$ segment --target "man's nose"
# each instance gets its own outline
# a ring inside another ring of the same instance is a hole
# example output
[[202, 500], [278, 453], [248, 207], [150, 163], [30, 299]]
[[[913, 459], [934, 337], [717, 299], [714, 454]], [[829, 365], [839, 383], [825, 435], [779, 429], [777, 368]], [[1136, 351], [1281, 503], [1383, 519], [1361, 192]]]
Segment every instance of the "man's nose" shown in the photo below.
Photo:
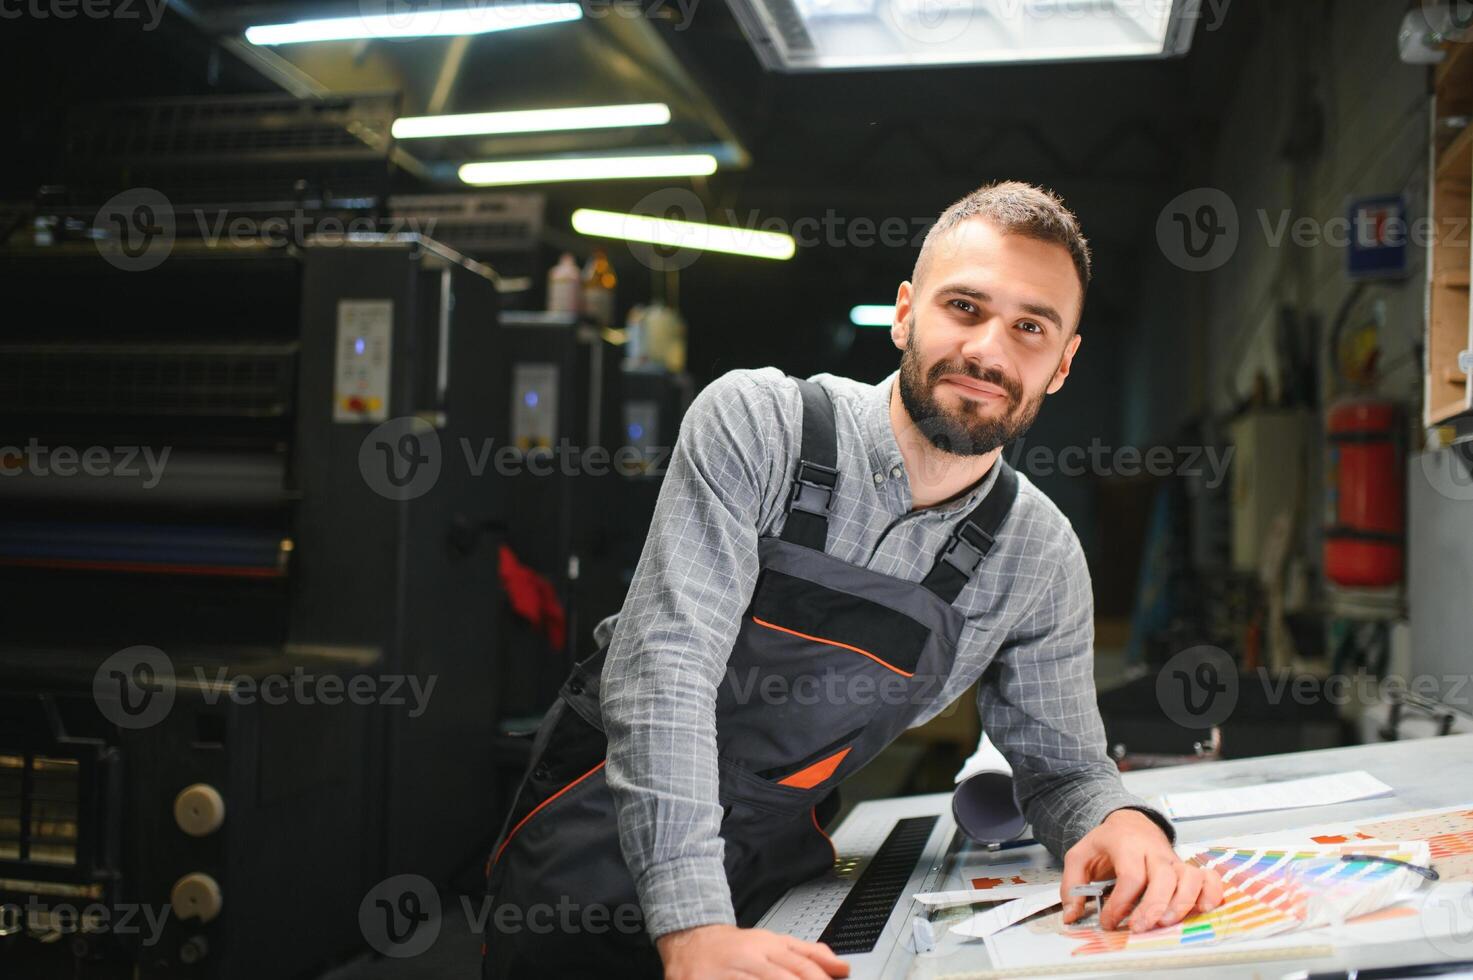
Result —
[[1007, 326], [1003, 318], [994, 316], [976, 325], [969, 333], [961, 347], [962, 356], [971, 364], [984, 369], [995, 368], [1007, 375], [1007, 360], [1005, 354], [1005, 342]]

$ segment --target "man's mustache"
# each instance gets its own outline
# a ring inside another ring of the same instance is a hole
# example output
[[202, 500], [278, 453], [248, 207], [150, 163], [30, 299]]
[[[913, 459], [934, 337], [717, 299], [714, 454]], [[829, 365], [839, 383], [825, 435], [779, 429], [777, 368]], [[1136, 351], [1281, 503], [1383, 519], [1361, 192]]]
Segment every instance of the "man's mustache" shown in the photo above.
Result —
[[943, 375], [962, 375], [984, 383], [994, 385], [1007, 393], [1010, 407], [1018, 406], [1022, 398], [1022, 386], [995, 367], [979, 368], [967, 362], [955, 363], [942, 362], [933, 366], [928, 380], [932, 386], [939, 382]]

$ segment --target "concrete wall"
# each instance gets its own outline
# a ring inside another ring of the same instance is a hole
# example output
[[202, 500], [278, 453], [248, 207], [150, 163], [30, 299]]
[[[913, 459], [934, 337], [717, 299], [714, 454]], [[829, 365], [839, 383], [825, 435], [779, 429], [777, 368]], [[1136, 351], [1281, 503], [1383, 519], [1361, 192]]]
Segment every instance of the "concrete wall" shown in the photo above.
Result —
[[[1427, 69], [1400, 63], [1395, 42], [1403, 5], [1367, 0], [1339, 0], [1333, 3], [1276, 4], [1265, 13], [1264, 30], [1246, 58], [1206, 175], [1208, 185], [1223, 188], [1237, 205], [1241, 236], [1237, 254], [1218, 272], [1207, 277], [1204, 314], [1208, 402], [1219, 411], [1250, 391], [1256, 371], [1274, 375], [1273, 330], [1282, 303], [1317, 315], [1326, 329], [1349, 288], [1343, 249], [1325, 242], [1305, 248], [1287, 237], [1276, 246], [1271, 239], [1285, 217], [1313, 219], [1317, 226], [1344, 215], [1347, 198], [1370, 193], [1406, 192], [1413, 217], [1427, 213]], [[1387, 328], [1382, 337], [1384, 363], [1391, 367], [1381, 390], [1399, 397], [1414, 397], [1419, 390], [1420, 366], [1410, 354], [1413, 343], [1420, 340], [1423, 316], [1422, 253], [1413, 248], [1413, 276], [1376, 290], [1387, 303]], [[1298, 100], [1313, 99], [1323, 109], [1324, 141], [1319, 152], [1299, 164], [1286, 159], [1279, 149], [1305, 126], [1296, 115]]]
[[[1295, 244], [1288, 229], [1306, 217], [1319, 232], [1330, 219], [1344, 218], [1349, 197], [1405, 192], [1411, 219], [1426, 215], [1429, 70], [1400, 63], [1396, 34], [1406, 6], [1381, 0], [1296, 0], [1292, 4], [1237, 1], [1228, 16], [1248, 19], [1252, 26], [1229, 58], [1195, 58], [1191, 65], [1194, 88], [1221, 93], [1215, 134], [1193, 147], [1179, 186], [1162, 189], [1163, 207], [1176, 193], [1200, 186], [1221, 189], [1238, 213], [1238, 249], [1226, 263], [1211, 271], [1183, 271], [1159, 246], [1143, 264], [1138, 315], [1123, 369], [1132, 397], [1122, 400], [1124, 438], [1141, 444], [1167, 438], [1185, 421], [1206, 411], [1219, 416], [1248, 398], [1261, 372], [1275, 388], [1278, 376], [1275, 336], [1281, 307], [1318, 318], [1321, 399], [1331, 376], [1326, 345], [1331, 322], [1350, 289], [1344, 249], [1322, 239], [1309, 246]], [[1404, 401], [1416, 419], [1421, 395], [1421, 367], [1415, 348], [1422, 336], [1425, 254], [1413, 246], [1409, 278], [1369, 287], [1359, 305], [1384, 302], [1381, 393]], [[1318, 449], [1311, 453], [1304, 550], [1318, 566], [1322, 460]], [[1292, 153], [1285, 147], [1309, 135], [1311, 107], [1317, 107], [1324, 124], [1319, 148]], [[1213, 39], [1198, 37], [1198, 48], [1210, 52]]]

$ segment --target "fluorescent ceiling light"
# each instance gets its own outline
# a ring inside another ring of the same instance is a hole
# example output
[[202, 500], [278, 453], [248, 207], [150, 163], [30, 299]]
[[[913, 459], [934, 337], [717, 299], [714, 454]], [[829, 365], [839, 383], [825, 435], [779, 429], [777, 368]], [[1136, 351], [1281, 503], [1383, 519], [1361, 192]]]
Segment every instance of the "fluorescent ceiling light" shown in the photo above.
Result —
[[398, 139], [561, 131], [619, 127], [661, 125], [669, 122], [671, 115], [668, 105], [661, 103], [594, 106], [398, 118], [392, 125], [392, 135]]
[[248, 27], [245, 32], [246, 41], [259, 46], [357, 39], [385, 39], [479, 34], [577, 20], [582, 16], [581, 4], [574, 2], [530, 2], [499, 4], [481, 3], [465, 9], [433, 9], [394, 14], [321, 19]]
[[726, 227], [694, 222], [588, 209], [579, 209], [572, 212], [571, 221], [574, 229], [584, 235], [619, 239], [683, 249], [707, 251], [778, 260], [790, 259], [796, 252], [796, 241], [788, 234], [736, 227]]
[[717, 169], [717, 159], [710, 154], [676, 154], [666, 155], [606, 156], [527, 159], [468, 163], [459, 168], [459, 177], [465, 183], [480, 186], [570, 181], [668, 177], [709, 175]]
[[850, 313], [850, 320], [854, 325], [862, 327], [888, 327], [893, 323], [894, 305], [876, 305], [864, 304], [852, 307]]
[[732, 0], [731, 6], [749, 40], [768, 69], [800, 71], [1113, 58], [1167, 57], [1187, 53], [1200, 9], [1200, 0]]

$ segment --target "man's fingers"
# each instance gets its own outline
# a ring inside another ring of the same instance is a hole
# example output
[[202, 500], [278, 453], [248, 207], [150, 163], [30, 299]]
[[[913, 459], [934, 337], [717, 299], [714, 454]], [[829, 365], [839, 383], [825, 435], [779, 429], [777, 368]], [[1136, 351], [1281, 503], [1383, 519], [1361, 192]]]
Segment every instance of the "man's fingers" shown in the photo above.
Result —
[[1216, 908], [1222, 903], [1224, 892], [1224, 886], [1220, 875], [1214, 869], [1203, 869], [1203, 885], [1197, 908], [1202, 912], [1206, 912]]
[[769, 952], [768, 957], [771, 962], [802, 980], [828, 980], [829, 974], [813, 960], [789, 948], [778, 947]]
[[1147, 860], [1148, 883], [1131, 916], [1131, 932], [1140, 932], [1157, 928], [1166, 913], [1178, 886], [1179, 868], [1185, 866], [1171, 859], [1153, 858]]
[[1073, 887], [1088, 883], [1088, 857], [1081, 845], [1068, 850], [1065, 856], [1063, 873], [1060, 885], [1060, 896], [1062, 907], [1062, 920], [1066, 925], [1075, 921], [1084, 913], [1086, 900], [1082, 897], [1071, 897], [1070, 891]]
[[762, 980], [795, 980], [795, 975], [789, 970], [775, 963], [769, 962], [761, 967], [755, 968], [756, 976]]
[[1145, 889], [1147, 880], [1144, 857], [1137, 856], [1127, 865], [1122, 866], [1123, 861], [1116, 861], [1116, 883], [1101, 912], [1100, 921], [1102, 929], [1114, 930], [1134, 905]]
[[796, 980], [799, 976], [784, 965], [768, 959], [760, 963], [754, 964], [743, 964], [743, 969], [754, 974], [761, 980]]
[[1191, 913], [1199, 904], [1206, 877], [1199, 867], [1190, 864], [1182, 863], [1177, 870], [1178, 874], [1177, 887], [1164, 916], [1160, 918], [1159, 925], [1165, 926], [1177, 923]]
[[813, 961], [825, 971], [828, 977], [849, 977], [849, 965], [833, 952], [827, 944], [820, 942], [807, 942], [790, 938], [789, 948]]

